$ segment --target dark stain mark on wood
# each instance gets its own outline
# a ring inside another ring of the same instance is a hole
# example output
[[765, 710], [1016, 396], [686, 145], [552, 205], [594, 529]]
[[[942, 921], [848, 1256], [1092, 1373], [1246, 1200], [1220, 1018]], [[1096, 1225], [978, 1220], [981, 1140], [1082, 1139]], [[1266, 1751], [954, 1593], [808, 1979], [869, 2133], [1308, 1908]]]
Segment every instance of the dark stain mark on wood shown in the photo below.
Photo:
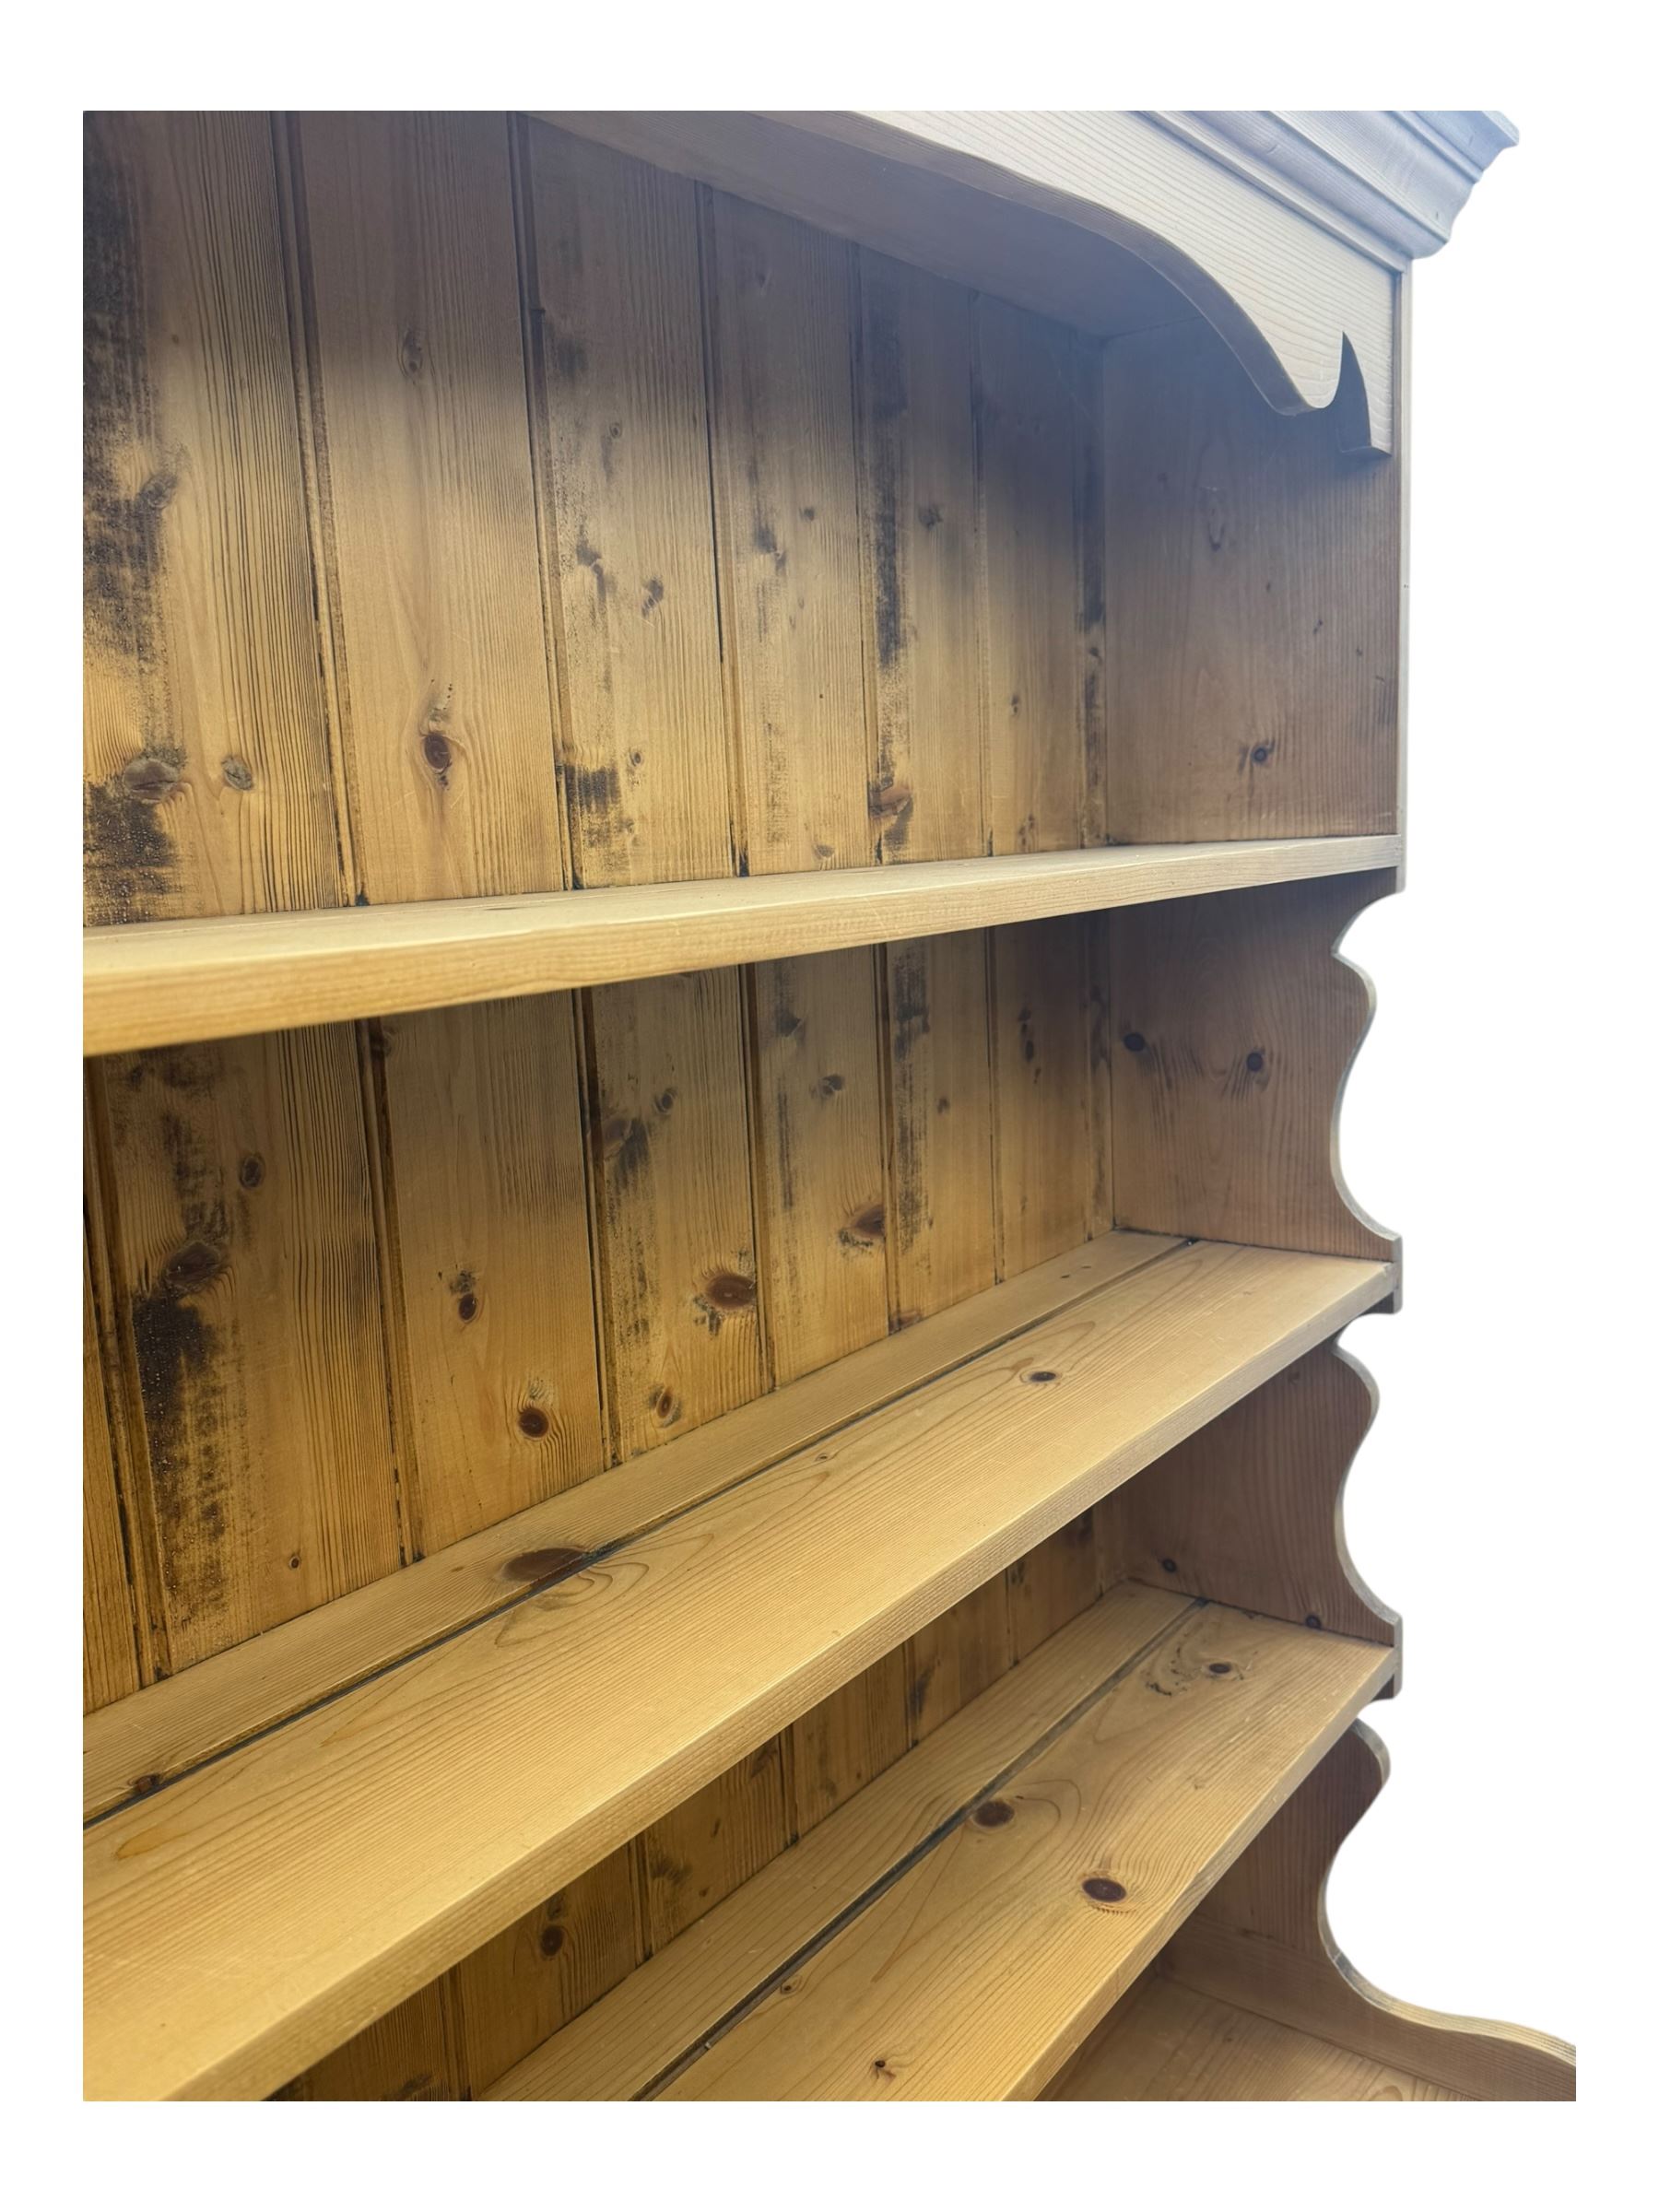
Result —
[[422, 335], [416, 328], [408, 326], [401, 334], [398, 348], [399, 372], [411, 382], [418, 380], [425, 363], [425, 347]]
[[848, 1218], [841, 1234], [841, 1241], [845, 1245], [865, 1248], [880, 1242], [885, 1234], [886, 1219], [884, 1204], [880, 1201], [874, 1201], [859, 1208]]
[[725, 1267], [718, 1274], [711, 1274], [703, 1284], [703, 1299], [724, 1314], [740, 1314], [746, 1305], [754, 1305], [754, 1285], [749, 1277]]
[[159, 804], [171, 796], [182, 780], [179, 762], [156, 753], [146, 753], [130, 759], [121, 771], [119, 780], [122, 789], [129, 798], [152, 806]]
[[533, 1584], [548, 1583], [563, 1579], [581, 1566], [586, 1555], [582, 1551], [569, 1547], [547, 1547], [520, 1554], [506, 1562], [501, 1571], [503, 1580]]
[[261, 1187], [264, 1182], [265, 1171], [263, 1159], [255, 1152], [243, 1157], [238, 1166], [238, 1182], [244, 1191], [252, 1192]]
[[653, 1389], [649, 1397], [648, 1402], [660, 1425], [666, 1427], [674, 1425], [681, 1418], [682, 1406], [674, 1390], [665, 1383]]
[[563, 771], [568, 804], [572, 810], [585, 817], [608, 819], [619, 813], [621, 798], [620, 780], [616, 766], [608, 764], [591, 768], [566, 761]]
[[226, 783], [237, 791], [247, 792], [253, 788], [255, 779], [251, 766], [241, 756], [229, 755], [221, 761], [221, 773]]
[[1084, 1878], [1081, 1886], [1084, 1895], [1093, 1902], [1108, 1904], [1121, 1901], [1126, 1897], [1126, 1890], [1121, 1883], [1110, 1877], [1095, 1875]]
[[606, 1119], [602, 1127], [602, 1143], [606, 1169], [618, 1190], [626, 1188], [645, 1165], [649, 1150], [649, 1134], [643, 1122], [637, 1117], [615, 1115]]
[[878, 827], [877, 834], [883, 850], [900, 851], [907, 841], [914, 806], [914, 791], [908, 785], [889, 780], [868, 786], [867, 807], [870, 818]]
[[641, 607], [641, 617], [649, 618], [665, 598], [665, 587], [660, 578], [651, 577], [646, 583]]

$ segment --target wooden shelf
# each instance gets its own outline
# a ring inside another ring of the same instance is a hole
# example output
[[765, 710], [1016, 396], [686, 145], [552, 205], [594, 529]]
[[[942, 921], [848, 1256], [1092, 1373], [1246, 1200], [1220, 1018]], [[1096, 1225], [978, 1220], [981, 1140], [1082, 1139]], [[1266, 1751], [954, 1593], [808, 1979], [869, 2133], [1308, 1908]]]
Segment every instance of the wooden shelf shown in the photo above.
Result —
[[1119, 2007], [1053, 2088], [1057, 2101], [1467, 2101], [1463, 2093], [1155, 1975]]
[[102, 927], [85, 933], [83, 1052], [97, 1054], [542, 993], [1249, 887], [1397, 866], [1401, 840], [1371, 836], [1134, 846], [768, 877]]
[[[272, 2089], [759, 1744], [977, 1585], [1394, 1289], [1391, 1265], [1194, 1243], [1166, 1252], [1041, 1322], [571, 1573], [93, 1826], [85, 1847], [86, 2088], [99, 2098], [260, 2094]], [[1312, 1637], [1309, 1650], [1345, 1649], [1335, 1639]]]
[[624, 1984], [520, 2064], [490, 2094], [509, 2100], [662, 2095], [671, 2099], [958, 2100], [1031, 2096], [1044, 2085], [1393, 1670], [1392, 1652], [1186, 1598], [1124, 1582], [1066, 1630], [1004, 1680]]

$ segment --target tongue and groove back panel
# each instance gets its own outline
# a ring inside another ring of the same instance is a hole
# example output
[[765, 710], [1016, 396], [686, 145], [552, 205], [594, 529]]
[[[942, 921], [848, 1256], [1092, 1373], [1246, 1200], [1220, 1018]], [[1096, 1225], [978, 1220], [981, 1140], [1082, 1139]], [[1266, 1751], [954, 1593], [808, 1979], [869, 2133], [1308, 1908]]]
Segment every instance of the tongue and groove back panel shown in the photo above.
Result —
[[[87, 919], [104, 924], [1017, 853], [1129, 841], [1396, 829], [1397, 470], [1337, 458], [1334, 418], [1277, 418], [1173, 293], [1170, 326], [1105, 342], [528, 119], [147, 114], [88, 122]], [[114, 1056], [88, 1064], [87, 1706], [95, 1709], [380, 1578], [1104, 1231], [1115, 1216], [1106, 918], [1078, 917], [548, 995]], [[304, 2077], [294, 2094], [462, 2094], [483, 2087], [1096, 1597], [1100, 1549], [1086, 1515]], [[1130, 1225], [1210, 1234], [1157, 1121], [1135, 1109]], [[1328, 943], [1348, 910], [1289, 888], [1252, 898]], [[1338, 1222], [1250, 1227], [1259, 1241], [1347, 1251]]]

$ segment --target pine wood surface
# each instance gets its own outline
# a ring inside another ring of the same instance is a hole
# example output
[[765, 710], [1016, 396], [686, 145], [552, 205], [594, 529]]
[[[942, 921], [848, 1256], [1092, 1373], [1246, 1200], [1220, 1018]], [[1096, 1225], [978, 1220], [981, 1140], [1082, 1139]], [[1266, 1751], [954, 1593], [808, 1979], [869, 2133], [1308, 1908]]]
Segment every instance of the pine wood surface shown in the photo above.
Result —
[[[1386, 1293], [1391, 1271], [1374, 1265], [1191, 1246], [866, 1420], [825, 1452], [806, 1452], [522, 1606], [93, 1827], [87, 1848], [88, 2078], [89, 2094], [256, 2093], [282, 2080], [702, 1783], [1274, 1371]], [[524, 1760], [553, 1685], [568, 1721], [554, 1759]]]
[[1165, 1937], [1375, 1690], [1393, 1662], [1374, 1648], [1208, 1606], [1182, 1616], [1091, 1708], [1009, 1776], [977, 1809], [663, 2088], [667, 2099], [985, 2099], [1035, 2095], [1146, 1964]]
[[451, 900], [168, 927], [137, 925], [89, 932], [84, 946], [83, 1050], [96, 1054], [375, 1014], [390, 1014], [910, 938], [1268, 882], [1394, 866], [1400, 855], [1396, 840], [1318, 838], [919, 863], [899, 869], [667, 885], [507, 900]]
[[920, 1849], [1187, 1610], [1185, 1600], [1124, 1584], [1082, 1615], [932, 1733], [908, 1758], [869, 1785], [698, 1926], [527, 2057], [486, 2093], [501, 2100], [573, 2100], [638, 2097], [794, 1959], [862, 1901], [888, 1873]]
[[1155, 1973], [1107, 2019], [1103, 2031], [1053, 2088], [1056, 2100], [1077, 2101], [1462, 2101], [1462, 2094], [1183, 1987]]
[[[982, 1355], [1177, 1247], [1177, 1241], [1115, 1234], [951, 1308], [585, 1483], [150, 1688], [143, 1699], [124, 1699], [88, 1722], [85, 1739], [85, 1809], [88, 1818], [512, 1603], [626, 1539], [640, 1535], [972, 1358]], [[946, 1689], [940, 1681], [925, 1710], [935, 1711]]]

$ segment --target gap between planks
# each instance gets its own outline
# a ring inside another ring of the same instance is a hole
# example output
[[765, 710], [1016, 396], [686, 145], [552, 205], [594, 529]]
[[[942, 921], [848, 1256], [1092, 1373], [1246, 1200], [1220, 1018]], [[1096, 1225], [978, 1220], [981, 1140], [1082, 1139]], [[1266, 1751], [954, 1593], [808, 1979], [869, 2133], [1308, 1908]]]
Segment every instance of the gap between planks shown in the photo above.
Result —
[[765, 877], [103, 926], [84, 933], [83, 1053], [93, 1055], [502, 998], [851, 947], [1236, 888], [1398, 866], [1403, 847], [1397, 837], [1361, 836], [1132, 846]]
[[646, 2097], [958, 2099], [1030, 2095], [1042, 2087], [1392, 1670], [1387, 1651], [1124, 1583], [683, 1937], [516, 2066], [487, 2093], [499, 2100]]
[[279, 2085], [790, 1722], [996, 1571], [1388, 1292], [1391, 1266], [1232, 1246], [1188, 1245], [692, 1511], [582, 1572], [98, 1824], [88, 1835], [85, 1860], [88, 2094], [93, 2097], [256, 2096]]

